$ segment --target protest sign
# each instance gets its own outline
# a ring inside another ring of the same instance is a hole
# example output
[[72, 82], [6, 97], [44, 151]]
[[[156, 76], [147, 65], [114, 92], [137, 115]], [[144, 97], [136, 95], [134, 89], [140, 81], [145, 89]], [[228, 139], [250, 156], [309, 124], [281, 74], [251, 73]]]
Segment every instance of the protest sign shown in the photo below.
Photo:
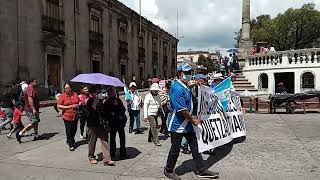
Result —
[[[243, 136], [246, 134], [244, 120], [241, 110], [241, 106], [240, 99], [235, 93], [231, 91], [230, 86], [228, 90], [225, 90], [228, 88], [220, 88], [222, 93], [219, 98], [210, 87], [200, 86], [198, 96], [199, 99], [198, 104], [198, 116], [202, 121], [202, 123], [196, 127], [194, 127], [196, 134], [198, 142], [198, 148], [200, 153], [223, 145], [228, 143], [235, 138]], [[223, 102], [224, 104], [221, 103], [220, 98]]]

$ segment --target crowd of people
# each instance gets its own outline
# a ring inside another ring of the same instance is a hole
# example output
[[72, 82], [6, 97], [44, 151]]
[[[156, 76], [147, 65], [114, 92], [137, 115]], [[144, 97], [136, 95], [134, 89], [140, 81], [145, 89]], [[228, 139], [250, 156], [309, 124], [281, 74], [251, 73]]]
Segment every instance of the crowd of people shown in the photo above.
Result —
[[[55, 108], [58, 117], [62, 116], [62, 120], [65, 126], [66, 140], [67, 147], [71, 151], [75, 151], [77, 147], [75, 138], [79, 123], [80, 131], [80, 138], [88, 143], [88, 159], [90, 164], [98, 164], [95, 154], [96, 143], [99, 138], [100, 140], [104, 166], [115, 166], [115, 162], [111, 159], [116, 156], [116, 136], [119, 135], [120, 143], [120, 159], [127, 159], [126, 142], [126, 134], [125, 129], [127, 122], [126, 110], [129, 115], [129, 133], [144, 134], [141, 124], [141, 119], [148, 122], [149, 126], [147, 142], [152, 142], [156, 146], [162, 146], [158, 136], [161, 132], [164, 136], [171, 137], [171, 144], [166, 165], [164, 169], [164, 175], [171, 179], [181, 179], [178, 175], [174, 173], [174, 168], [180, 151], [187, 154], [191, 154], [197, 165], [197, 169], [196, 173], [198, 177], [216, 177], [220, 174], [205, 169], [202, 156], [198, 151], [197, 139], [192, 128], [202, 122], [197, 117], [197, 90], [199, 85], [217, 84], [222, 78], [214, 78], [213, 82], [208, 81], [208, 77], [204, 75], [192, 76], [192, 67], [188, 64], [183, 64], [178, 67], [177, 76], [175, 80], [167, 82], [164, 87], [160, 87], [159, 82], [155, 82], [150, 86], [149, 91], [143, 99], [138, 90], [135, 82], [131, 82], [128, 88], [128, 92], [125, 96], [125, 105], [121, 100], [115, 88], [110, 86], [104, 87], [105, 90], [94, 85], [82, 87], [79, 94], [73, 91], [71, 83], [65, 83], [63, 93], [55, 92], [56, 103]], [[17, 141], [21, 143], [23, 138], [30, 129], [34, 129], [34, 140], [42, 139], [38, 132], [38, 125], [40, 121], [39, 113], [40, 103], [37, 90], [37, 80], [32, 80], [29, 85], [18, 93], [13, 92], [12, 90], [5, 94], [1, 100], [2, 122], [0, 125], [0, 129], [10, 124], [10, 131], [7, 136], [11, 139], [11, 135], [15, 132]], [[23, 112], [27, 115], [29, 122], [26, 126], [23, 125], [21, 119]], [[158, 120], [161, 119], [161, 127]], [[140, 114], [143, 108], [143, 115]]]

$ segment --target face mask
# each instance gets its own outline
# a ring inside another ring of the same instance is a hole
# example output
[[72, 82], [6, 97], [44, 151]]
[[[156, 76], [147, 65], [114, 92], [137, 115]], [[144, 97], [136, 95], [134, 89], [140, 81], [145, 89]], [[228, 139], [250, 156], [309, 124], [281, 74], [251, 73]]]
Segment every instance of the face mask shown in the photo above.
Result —
[[183, 81], [187, 83], [191, 80], [192, 80], [192, 75], [183, 75], [182, 77]]

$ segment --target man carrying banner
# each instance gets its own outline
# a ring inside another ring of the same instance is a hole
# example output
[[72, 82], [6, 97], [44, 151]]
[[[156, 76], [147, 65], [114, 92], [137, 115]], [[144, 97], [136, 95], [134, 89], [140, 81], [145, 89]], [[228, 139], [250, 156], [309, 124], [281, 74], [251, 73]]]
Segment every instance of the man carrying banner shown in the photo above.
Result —
[[197, 139], [193, 129], [192, 125], [196, 126], [200, 124], [200, 120], [192, 118], [192, 114], [191, 113], [193, 108], [192, 101], [192, 96], [191, 92], [187, 86], [188, 82], [192, 79], [191, 71], [192, 73], [192, 68], [189, 64], [185, 63], [186, 64], [181, 64], [178, 68], [177, 80], [173, 84], [170, 90], [169, 95], [169, 110], [168, 125], [168, 129], [171, 133], [171, 147], [168, 156], [166, 166], [164, 169], [164, 175], [170, 179], [180, 180], [180, 177], [174, 173], [174, 168], [176, 164], [180, 151], [182, 138], [184, 137], [186, 138], [191, 149], [192, 155], [196, 165], [197, 165], [197, 169], [196, 173], [199, 178], [214, 178], [219, 176], [219, 173], [210, 171], [205, 169], [203, 159], [201, 154], [199, 153], [198, 148]]

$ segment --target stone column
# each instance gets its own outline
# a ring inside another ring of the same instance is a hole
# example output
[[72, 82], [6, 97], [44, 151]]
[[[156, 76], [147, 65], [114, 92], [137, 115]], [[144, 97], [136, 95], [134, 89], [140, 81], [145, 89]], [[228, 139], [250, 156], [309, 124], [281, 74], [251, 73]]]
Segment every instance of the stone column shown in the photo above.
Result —
[[250, 0], [243, 0], [242, 11], [242, 36], [241, 34], [242, 40], [246, 40], [249, 41], [250, 39]]

